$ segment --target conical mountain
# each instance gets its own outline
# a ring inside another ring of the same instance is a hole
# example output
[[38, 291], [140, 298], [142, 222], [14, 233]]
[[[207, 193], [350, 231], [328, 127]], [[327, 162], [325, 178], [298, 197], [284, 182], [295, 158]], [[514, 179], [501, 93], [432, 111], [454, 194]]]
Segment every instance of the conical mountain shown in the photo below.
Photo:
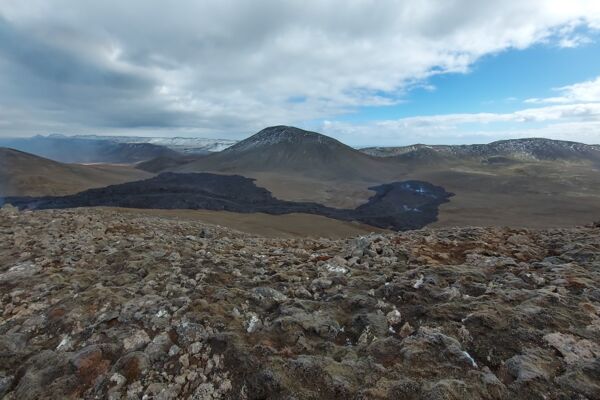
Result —
[[374, 180], [388, 165], [380, 159], [363, 153], [348, 146], [330, 137], [318, 133], [287, 126], [275, 126], [264, 129], [252, 136], [223, 151], [206, 157], [178, 168], [177, 171], [188, 172], [212, 171], [242, 174], [256, 172], [281, 173], [324, 179], [365, 179]]

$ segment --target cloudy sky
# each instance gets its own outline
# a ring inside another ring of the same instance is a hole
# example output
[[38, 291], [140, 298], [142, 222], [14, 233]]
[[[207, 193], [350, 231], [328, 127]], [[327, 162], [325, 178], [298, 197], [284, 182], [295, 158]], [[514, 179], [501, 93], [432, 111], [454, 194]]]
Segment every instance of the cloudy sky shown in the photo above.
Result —
[[172, 3], [161, 0], [0, 0], [0, 137], [51, 133], [221, 137], [242, 138], [268, 125], [287, 124], [320, 131], [354, 145], [385, 145], [419, 143], [462, 143], [487, 142], [502, 138], [539, 136], [600, 143], [600, 1], [583, 0], [506, 0], [502, 1], [460, 0], [180, 0]]

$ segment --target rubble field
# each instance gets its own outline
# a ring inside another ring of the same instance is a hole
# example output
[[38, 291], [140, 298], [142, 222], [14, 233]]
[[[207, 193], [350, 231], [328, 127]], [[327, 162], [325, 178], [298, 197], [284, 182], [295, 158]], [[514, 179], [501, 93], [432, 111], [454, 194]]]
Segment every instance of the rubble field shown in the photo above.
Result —
[[474, 227], [420, 230], [389, 234], [375, 234], [343, 240], [316, 239], [268, 239], [194, 221], [183, 221], [90, 208], [20, 212], [9, 206], [0, 210], [0, 397], [7, 399], [367, 399], [600, 399], [600, 228], [596, 226], [543, 230]]

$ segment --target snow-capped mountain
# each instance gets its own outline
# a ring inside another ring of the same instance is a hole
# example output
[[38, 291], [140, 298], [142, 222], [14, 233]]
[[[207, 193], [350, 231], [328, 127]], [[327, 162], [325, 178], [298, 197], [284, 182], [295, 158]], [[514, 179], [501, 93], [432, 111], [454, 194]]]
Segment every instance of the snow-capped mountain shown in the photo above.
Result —
[[299, 175], [303, 177], [331, 179], [342, 179], [351, 178], [355, 179], [370, 178], [381, 175], [385, 161], [365, 154], [346, 145], [333, 138], [317, 133], [289, 126], [274, 126], [265, 129], [221, 152], [207, 156], [178, 168], [178, 172], [215, 171], [242, 174], [252, 172], [263, 172], [292, 175]]
[[237, 143], [237, 140], [223, 139], [197, 138], [173, 137], [145, 137], [123, 136], [111, 136], [89, 135], [76, 135], [77, 138], [93, 140], [106, 140], [121, 143], [148, 143], [166, 147], [179, 152], [188, 154], [199, 153], [208, 153], [221, 151]]
[[567, 160], [571, 159], [578, 160], [587, 159], [600, 160], [600, 146], [567, 141], [554, 140], [542, 138], [526, 138], [524, 139], [514, 139], [498, 141], [487, 144], [461, 145], [426, 145], [420, 144], [398, 147], [375, 147], [360, 149], [365, 153], [373, 156], [384, 157], [399, 157], [406, 159], [445, 157], [466, 158], [470, 157], [485, 158], [501, 156], [523, 161], [558, 160]]

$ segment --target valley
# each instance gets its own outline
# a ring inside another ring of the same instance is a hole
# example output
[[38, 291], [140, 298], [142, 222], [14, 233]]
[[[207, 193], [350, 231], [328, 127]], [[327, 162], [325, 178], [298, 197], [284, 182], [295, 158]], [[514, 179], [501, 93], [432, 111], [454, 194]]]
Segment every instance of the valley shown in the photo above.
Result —
[[[343, 216], [329, 210], [355, 210], [365, 206], [377, 192], [372, 188], [390, 183], [416, 180], [439, 187], [454, 195], [447, 201], [441, 202], [433, 218], [423, 220], [437, 227], [478, 225], [487, 226], [519, 226], [541, 228], [582, 225], [600, 217], [600, 151], [597, 146], [543, 139], [528, 139], [496, 142], [486, 145], [438, 146], [417, 145], [397, 148], [373, 148], [357, 150], [324, 135], [286, 126], [274, 126], [263, 130], [221, 151], [207, 154], [184, 154], [175, 152], [138, 161], [139, 154], [131, 157], [127, 166], [103, 165], [84, 166], [73, 164], [62, 164], [72, 173], [51, 173], [56, 166], [30, 168], [46, 173], [31, 176], [19, 168], [10, 170], [8, 164], [17, 164], [5, 157], [6, 171], [4, 187], [19, 177], [19, 189], [1, 193], [5, 196], [56, 196], [71, 195], [89, 188], [134, 181], [166, 173], [184, 174], [209, 173], [226, 177], [236, 175], [254, 180], [256, 187], [269, 191], [278, 204], [296, 203], [309, 204], [325, 218], [352, 219], [348, 214]], [[220, 206], [164, 200], [159, 204], [149, 205], [158, 208], [190, 208], [214, 210]], [[134, 207], [124, 198], [99, 201], [93, 205]], [[270, 210], [244, 206], [230, 211], [282, 213], [278, 206]], [[370, 218], [371, 226], [399, 229], [398, 222], [375, 222]], [[285, 209], [291, 213], [300, 211], [296, 205]], [[71, 206], [90, 206], [89, 200]], [[136, 203], [147, 210], [149, 204]], [[406, 227], [423, 226], [408, 223]], [[368, 223], [363, 215], [361, 222]], [[68, 177], [78, 175], [78, 179]]]
[[[364, 203], [374, 194], [369, 187], [388, 182], [414, 179], [440, 186], [455, 195], [450, 201], [440, 206], [439, 217], [433, 226], [462, 226], [466, 225], [546, 227], [582, 225], [600, 217], [600, 149], [596, 146], [542, 139], [528, 139], [496, 142], [488, 145], [442, 146], [426, 146], [420, 145], [374, 151], [367, 149], [358, 151], [322, 135], [304, 135], [302, 142], [294, 134], [303, 131], [288, 127], [271, 127], [229, 149], [194, 162], [167, 169], [175, 171], [207, 171], [224, 174], [235, 173], [254, 178], [258, 185], [270, 190], [274, 196], [283, 200], [315, 202], [334, 207], [354, 208]], [[272, 134], [280, 139], [265, 139]], [[286, 132], [294, 139], [289, 139], [281, 132]], [[311, 146], [317, 146], [321, 150], [315, 151]]]
[[192, 0], [164, 1], [0, 0], [0, 400], [600, 400], [600, 1], [362, 0]]
[[149, 209], [194, 209], [219, 210], [242, 213], [263, 213], [277, 215], [295, 213], [315, 214], [344, 221], [355, 221], [385, 229], [401, 230], [418, 229], [436, 220], [438, 205], [447, 201], [451, 195], [442, 188], [418, 181], [396, 182], [369, 188], [375, 192], [368, 202], [353, 209], [338, 209], [311, 202], [294, 202], [275, 199], [268, 190], [256, 186], [251, 179], [236, 175], [225, 175], [205, 173], [164, 173], [150, 179], [84, 191], [74, 195], [58, 197], [6, 197], [4, 201], [23, 210], [37, 210], [101, 206]]

